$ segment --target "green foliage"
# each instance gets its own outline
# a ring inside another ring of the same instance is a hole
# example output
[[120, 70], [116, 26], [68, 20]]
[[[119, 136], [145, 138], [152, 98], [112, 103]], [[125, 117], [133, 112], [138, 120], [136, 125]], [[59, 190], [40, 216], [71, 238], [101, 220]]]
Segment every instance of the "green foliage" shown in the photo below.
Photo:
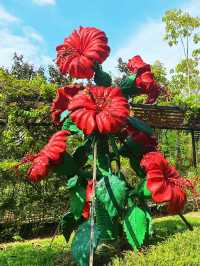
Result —
[[95, 69], [94, 82], [95, 82], [97, 86], [101, 86], [108, 87], [112, 85], [112, 80], [111, 76], [107, 73], [103, 71], [102, 66], [98, 64], [95, 65]]
[[114, 175], [110, 175], [108, 178], [108, 176], [104, 176], [101, 180], [97, 182], [96, 187], [96, 196], [97, 198], [104, 206], [111, 218], [115, 217], [115, 216], [120, 214], [121, 210], [124, 208], [126, 193], [126, 186], [125, 182], [119, 179], [118, 177]]
[[101, 232], [101, 239], [104, 240], [114, 240], [118, 238], [119, 236], [119, 225], [116, 220], [112, 220], [107, 211], [102, 204], [98, 201], [96, 201], [95, 212], [96, 210], [96, 223], [98, 226]]
[[81, 216], [83, 208], [85, 204], [86, 197], [86, 193], [85, 188], [84, 188], [78, 183], [75, 184], [75, 185], [70, 188], [70, 209], [73, 214], [75, 219], [78, 220]]
[[73, 231], [76, 227], [77, 226], [77, 222], [74, 218], [73, 214], [71, 212], [67, 212], [62, 218], [60, 223], [61, 227], [61, 231], [63, 235], [65, 238], [66, 242], [68, 242], [71, 235]]
[[136, 206], [133, 206], [133, 207], [129, 209], [124, 219], [123, 227], [126, 234], [127, 239], [130, 245], [136, 250], [139, 248], [140, 248], [144, 241], [146, 232], [147, 232], [147, 221], [145, 211], [144, 211], [140, 208]]
[[[77, 264], [81, 266], [88, 266], [90, 249], [90, 220], [80, 225], [74, 237], [71, 250], [72, 250], [72, 255]], [[97, 225], [94, 225], [94, 239], [93, 246], [94, 250], [95, 250], [97, 246], [100, 239], [100, 231]]]
[[128, 118], [129, 123], [135, 128], [138, 130], [143, 132], [150, 136], [153, 135], [153, 129], [146, 123], [139, 119], [135, 117], [132, 117]]

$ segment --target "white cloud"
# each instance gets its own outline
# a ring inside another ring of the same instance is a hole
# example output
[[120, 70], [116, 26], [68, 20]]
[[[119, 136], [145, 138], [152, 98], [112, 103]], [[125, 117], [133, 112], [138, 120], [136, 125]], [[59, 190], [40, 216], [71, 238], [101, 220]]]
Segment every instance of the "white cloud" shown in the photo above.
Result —
[[0, 6], [0, 24], [5, 23], [11, 23], [15, 22], [19, 20], [18, 18], [12, 15], [8, 12], [7, 12], [3, 6]]
[[[52, 62], [51, 58], [48, 55], [47, 50], [45, 46], [45, 42], [42, 36], [33, 28], [25, 24], [18, 18], [9, 14], [10, 13], [4, 9], [1, 5], [0, 8], [0, 20], [5, 23], [0, 23], [0, 65], [9, 68], [11, 66], [14, 53], [21, 54], [23, 55], [25, 60], [37, 66], [41, 65], [46, 66]], [[15, 34], [15, 29], [17, 29], [19, 33]]]
[[51, 5], [55, 5], [56, 4], [56, 0], [33, 0], [33, 4], [34, 3], [40, 6]]
[[0, 47], [0, 65], [3, 66], [10, 67], [12, 63], [12, 58], [15, 52], [18, 54], [20, 54], [24, 55], [25, 60], [37, 66], [44, 65], [51, 63], [51, 59], [44, 51], [44, 49], [40, 49], [40, 46], [35, 45], [28, 37], [24, 36], [18, 36], [7, 30], [1, 30], [0, 33], [0, 40], [1, 38]]
[[[117, 64], [117, 59], [121, 56], [125, 61], [137, 54], [141, 55], [143, 59], [147, 62], [152, 63], [158, 60], [164, 64], [168, 71], [176, 65], [179, 60], [183, 57], [183, 53], [181, 47], [177, 46], [177, 47], [173, 46], [171, 49], [168, 45], [163, 39], [164, 33], [165, 32], [164, 25], [160, 19], [158, 20], [149, 20], [140, 26], [138, 30], [130, 33], [128, 38], [124, 36], [125, 41], [123, 42], [121, 47], [108, 58], [104, 65], [106, 70], [108, 71], [110, 70], [115, 76], [120, 75], [116, 68]], [[190, 2], [184, 5], [180, 6], [180, 8], [191, 13], [194, 17], [200, 15], [200, 0], [191, 0]]]
[[42, 36], [31, 27], [29, 26], [23, 26], [22, 30], [26, 37], [28, 37], [28, 38], [33, 40], [39, 43], [45, 42], [44, 41], [44, 40]]

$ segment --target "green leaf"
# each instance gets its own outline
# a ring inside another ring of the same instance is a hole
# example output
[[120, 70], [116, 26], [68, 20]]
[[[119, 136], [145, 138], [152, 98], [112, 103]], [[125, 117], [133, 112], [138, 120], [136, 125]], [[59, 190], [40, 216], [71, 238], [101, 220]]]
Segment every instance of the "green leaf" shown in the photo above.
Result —
[[89, 153], [90, 153], [91, 147], [91, 141], [89, 140], [87, 140], [84, 145], [78, 147], [73, 154], [73, 157], [78, 164], [82, 167], [87, 162]]
[[100, 203], [97, 199], [95, 208], [96, 214], [96, 223], [101, 231], [101, 239], [104, 240], [113, 240], [117, 238], [119, 234], [119, 225], [116, 221], [112, 221], [107, 211], [101, 203]]
[[140, 161], [136, 158], [134, 156], [130, 156], [129, 159], [130, 164], [133, 169], [137, 175], [138, 177], [139, 175], [139, 177], [144, 179], [146, 176], [145, 172], [144, 171], [141, 167], [140, 165]]
[[70, 111], [67, 110], [63, 111], [60, 115], [60, 122], [64, 121], [64, 119], [68, 117], [69, 113], [69, 112]]
[[147, 221], [147, 237], [154, 235], [153, 234], [153, 227], [152, 218], [149, 212], [147, 210], [145, 213]]
[[73, 158], [69, 153], [65, 153], [62, 158], [62, 163], [57, 166], [54, 167], [54, 170], [57, 174], [62, 176], [63, 175], [68, 177], [72, 177], [73, 176], [78, 172], [79, 168], [79, 166]]
[[148, 190], [147, 185], [147, 181], [145, 178], [137, 187], [135, 190], [136, 193], [139, 197], [144, 198], [150, 198], [151, 196], [151, 192]]
[[62, 218], [60, 223], [61, 225], [61, 229], [62, 233], [65, 238], [66, 241], [68, 242], [69, 239], [71, 234], [76, 227], [77, 222], [76, 222], [72, 213], [71, 212], [67, 212]]
[[146, 232], [147, 230], [147, 221], [145, 212], [140, 208], [136, 206], [135, 206], [131, 208], [129, 208], [127, 213], [124, 219], [123, 226], [128, 241], [135, 251], [141, 247], [144, 241]]
[[98, 167], [107, 171], [109, 170], [110, 166], [109, 149], [108, 143], [108, 139], [105, 137], [101, 137], [103, 138], [98, 139], [97, 148], [98, 151], [97, 156], [97, 163]]
[[84, 207], [86, 199], [86, 192], [85, 188], [84, 188], [78, 184], [76, 184], [76, 186], [71, 189], [70, 194], [70, 209], [74, 216], [74, 217], [76, 220], [80, 218], [82, 214], [82, 211]]
[[78, 180], [78, 176], [76, 174], [75, 176], [69, 179], [67, 183], [67, 187], [70, 189], [76, 186]]
[[142, 144], [137, 143], [130, 137], [128, 137], [125, 142], [124, 145], [121, 146], [119, 151], [122, 156], [126, 157], [130, 157], [130, 155], [134, 155], [134, 157], [140, 158], [140, 157], [143, 153], [143, 148]]
[[135, 85], [135, 81], [134, 83], [136, 76], [136, 74], [135, 74], [128, 76], [123, 79], [122, 80], [120, 83], [120, 87], [125, 97], [130, 97], [134, 95], [134, 94], [136, 95], [139, 91], [139, 90]]
[[99, 201], [105, 206], [105, 208], [110, 216], [112, 218], [119, 214], [124, 207], [126, 195], [126, 185], [124, 181], [120, 180], [117, 176], [110, 174], [110, 176], [104, 176], [96, 185], [96, 196]]
[[[77, 264], [81, 266], [88, 266], [89, 262], [90, 246], [90, 231], [91, 229], [90, 220], [80, 225], [74, 237], [71, 248], [72, 256]], [[93, 247], [95, 251], [101, 236], [101, 233], [97, 225], [95, 223], [94, 225], [94, 238]]]
[[76, 134], [83, 135], [82, 129], [81, 131], [75, 124], [74, 124], [70, 118], [69, 118], [65, 120], [62, 127], [62, 130], [69, 130], [72, 134]]
[[153, 136], [153, 129], [151, 127], [141, 120], [135, 117], [130, 117], [129, 116], [128, 121], [132, 126], [138, 130], [143, 132], [151, 136], [152, 134]]

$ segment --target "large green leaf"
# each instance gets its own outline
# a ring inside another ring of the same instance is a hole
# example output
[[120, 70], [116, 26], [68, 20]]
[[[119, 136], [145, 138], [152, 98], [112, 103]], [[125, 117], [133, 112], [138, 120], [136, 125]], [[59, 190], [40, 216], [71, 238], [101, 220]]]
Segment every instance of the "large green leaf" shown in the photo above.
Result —
[[57, 174], [62, 176], [63, 175], [69, 177], [73, 176], [77, 173], [79, 169], [79, 165], [77, 163], [69, 153], [65, 153], [62, 158], [62, 161], [58, 166], [54, 167], [54, 170]]
[[75, 175], [75, 176], [69, 179], [67, 183], [67, 187], [70, 189], [76, 186], [78, 181], [78, 175]]
[[147, 237], [151, 237], [153, 234], [153, 228], [152, 217], [148, 211], [145, 211], [145, 213], [147, 221]]
[[73, 157], [74, 159], [80, 167], [85, 166], [83, 165], [87, 162], [89, 153], [91, 152], [91, 140], [88, 139], [83, 145], [78, 147], [73, 154]]
[[133, 208], [128, 209], [127, 213], [124, 219], [123, 225], [126, 236], [129, 243], [134, 249], [135, 251], [140, 248], [144, 241], [146, 232], [147, 230], [147, 221], [145, 211], [144, 211], [140, 208], [136, 206], [132, 207]]
[[121, 80], [120, 85], [121, 90], [125, 97], [130, 97], [134, 95], [137, 95], [139, 91], [139, 90], [135, 85], [135, 81], [134, 83], [136, 76], [136, 74], [135, 74], [128, 76]]
[[97, 199], [95, 208], [96, 214], [96, 223], [101, 231], [101, 239], [106, 240], [113, 240], [117, 238], [119, 234], [119, 225], [116, 221], [112, 221], [107, 211], [101, 203], [100, 203]]
[[67, 118], [64, 122], [62, 128], [62, 130], [69, 130], [71, 133], [76, 134], [83, 135], [82, 129], [81, 131], [75, 124], [74, 124], [70, 118]]
[[66, 241], [70, 240], [69, 239], [71, 234], [76, 227], [77, 223], [74, 218], [73, 214], [71, 212], [67, 212], [62, 218], [60, 223], [61, 227], [61, 229], [62, 233], [65, 238]]
[[129, 116], [128, 121], [132, 126], [138, 130], [143, 132], [151, 136], [152, 134], [153, 136], [153, 129], [151, 127], [141, 120], [135, 117], [130, 117]]
[[63, 111], [60, 115], [60, 122], [64, 121], [65, 119], [66, 118], [67, 118], [69, 114], [69, 110], [67, 110]]
[[150, 198], [151, 196], [151, 192], [148, 190], [147, 185], [147, 181], [145, 178], [143, 181], [142, 179], [142, 183], [141, 181], [137, 187], [136, 187], [135, 191], [137, 195], [141, 198]]
[[76, 184], [76, 186], [71, 189], [70, 194], [70, 209], [74, 216], [74, 217], [76, 220], [80, 218], [81, 217], [83, 208], [85, 204], [86, 198], [86, 192], [85, 188], [83, 188], [80, 184]]
[[[81, 266], [88, 266], [89, 261], [90, 249], [90, 233], [91, 229], [90, 220], [80, 225], [75, 235], [73, 240], [71, 249], [72, 255], [76, 263]], [[97, 246], [100, 239], [101, 235], [100, 231], [97, 225], [94, 225], [94, 239], [93, 246], [94, 250], [95, 250]]]
[[110, 174], [110, 176], [105, 176], [97, 183], [96, 188], [96, 196], [99, 201], [103, 204], [108, 213], [112, 218], [119, 214], [124, 207], [126, 195], [126, 185], [124, 181], [120, 180], [117, 176]]
[[97, 163], [99, 168], [101, 168], [105, 170], [109, 170], [110, 166], [109, 150], [108, 141], [107, 137], [102, 136], [102, 137], [98, 139], [97, 148]]

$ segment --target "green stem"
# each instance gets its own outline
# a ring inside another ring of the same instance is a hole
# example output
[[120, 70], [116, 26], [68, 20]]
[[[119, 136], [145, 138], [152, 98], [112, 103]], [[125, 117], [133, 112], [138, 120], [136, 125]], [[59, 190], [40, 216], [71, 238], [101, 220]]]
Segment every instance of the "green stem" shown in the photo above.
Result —
[[95, 199], [95, 187], [96, 183], [97, 169], [97, 142], [95, 138], [94, 142], [93, 155], [93, 189], [91, 203], [91, 212], [90, 217], [91, 223], [90, 240], [90, 251], [89, 266], [93, 266], [94, 254], [94, 221]]
[[192, 226], [186, 219], [182, 214], [179, 214], [179, 216], [188, 228], [190, 231], [193, 231], [193, 227]]

